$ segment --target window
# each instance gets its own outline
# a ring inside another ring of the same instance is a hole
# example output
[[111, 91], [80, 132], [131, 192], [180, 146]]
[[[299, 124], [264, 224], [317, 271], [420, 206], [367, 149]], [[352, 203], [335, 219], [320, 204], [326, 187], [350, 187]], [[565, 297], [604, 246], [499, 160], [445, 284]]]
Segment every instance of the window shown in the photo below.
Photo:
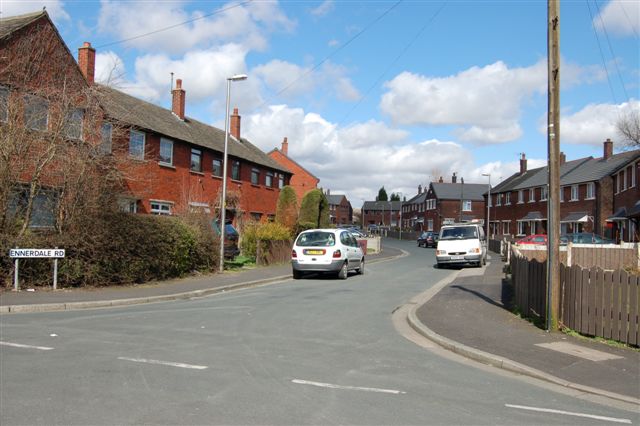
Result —
[[577, 201], [579, 200], [578, 185], [572, 185], [571, 188], [571, 197], [570, 201]]
[[518, 190], [518, 204], [520, 204], [524, 203], [524, 190]]
[[8, 112], [9, 92], [9, 88], [2, 86], [0, 86], [0, 122], [8, 122]]
[[106, 154], [110, 154], [112, 151], [112, 123], [103, 123], [101, 130], [101, 143], [99, 149], [101, 153]]
[[151, 201], [151, 214], [162, 215], [171, 215], [171, 203], [167, 202]]
[[621, 187], [620, 176], [618, 173], [615, 177], [616, 183], [616, 187], [615, 192], [616, 194], [620, 192], [621, 191]]
[[260, 173], [259, 169], [255, 168], [252, 168], [251, 173], [251, 183], [254, 185], [258, 185], [259, 183], [259, 179]]
[[278, 185], [279, 189], [282, 189], [284, 186], [284, 176], [285, 175], [281, 174], [279, 176], [279, 181]]
[[496, 206], [501, 206], [502, 204], [502, 194], [497, 194], [496, 197]]
[[[56, 223], [56, 211], [58, 204], [59, 192], [49, 189], [40, 189], [36, 194], [33, 200], [32, 209], [29, 224], [29, 228], [53, 228]], [[25, 219], [24, 218], [26, 211], [30, 190], [26, 187], [22, 187], [16, 192], [9, 194], [8, 213], [10, 217]]]
[[509, 205], [511, 204], [510, 201], [510, 197], [511, 193], [509, 192], [508, 191], [505, 195], [505, 205]]
[[213, 159], [212, 162], [212, 172], [213, 176], [222, 177], [223, 173], [222, 160], [218, 159]]
[[121, 211], [129, 213], [137, 213], [137, 200], [123, 198], [118, 200], [118, 205]]
[[471, 200], [463, 200], [463, 205], [462, 210], [465, 211], [471, 211], [472, 209], [472, 204]]
[[518, 230], [518, 234], [516, 235], [525, 235], [525, 229], [526, 229], [524, 221], [518, 221], [517, 224]]
[[560, 202], [564, 202], [564, 195], [565, 189], [564, 187], [560, 187], [560, 196], [559, 198]]
[[232, 174], [231, 178], [234, 180], [240, 180], [240, 162], [238, 161], [233, 161], [232, 166]]
[[165, 138], [161, 138], [160, 141], [159, 160], [161, 164], [169, 165], [173, 166], [173, 141]]
[[84, 111], [81, 109], [74, 109], [67, 112], [65, 118], [63, 133], [68, 137], [72, 139], [81, 140], [83, 132], [82, 125], [83, 125]]
[[25, 96], [24, 117], [25, 126], [31, 129], [44, 131], [47, 130], [48, 124], [48, 103], [44, 99], [30, 95]]
[[140, 160], [144, 160], [145, 140], [145, 134], [142, 132], [131, 130], [130, 132], [129, 151], [129, 155], [134, 158]]
[[634, 164], [633, 164], [631, 168], [631, 183], [630, 187], [635, 187], [636, 183], [636, 171], [637, 165], [638, 163]]
[[594, 199], [595, 197], [595, 183], [591, 182], [587, 184], [586, 189], [586, 195], [585, 199]]
[[273, 174], [272, 172], [268, 172], [266, 173], [265, 182], [265, 186], [270, 187], [274, 186], [273, 185]]
[[530, 188], [529, 191], [529, 203], [534, 202], [536, 201], [535, 196], [535, 188]]
[[433, 231], [433, 219], [428, 219], [427, 222], [427, 230], [429, 231]]
[[509, 235], [510, 233], [510, 222], [508, 221], [503, 221], [502, 224], [502, 234], [505, 235]]
[[251, 212], [250, 215], [252, 220], [258, 222], [261, 220], [262, 214], [263, 213], [255, 212]]
[[191, 151], [190, 170], [194, 172], [202, 172], [202, 151], [199, 149], [192, 148]]
[[627, 184], [626, 169], [624, 169], [620, 172], [622, 188], [622, 191], [625, 191], [627, 188]]
[[548, 186], [545, 185], [545, 186], [540, 187], [541, 193], [541, 201], [546, 201], [548, 198]]

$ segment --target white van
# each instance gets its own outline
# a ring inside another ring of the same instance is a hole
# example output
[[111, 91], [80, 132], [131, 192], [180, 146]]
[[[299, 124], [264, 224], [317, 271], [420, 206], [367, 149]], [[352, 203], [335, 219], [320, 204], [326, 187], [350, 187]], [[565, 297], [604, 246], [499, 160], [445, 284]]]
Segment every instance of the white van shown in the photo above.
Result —
[[458, 224], [446, 225], [441, 228], [438, 242], [436, 250], [436, 256], [438, 268], [447, 265], [459, 265], [472, 264], [479, 267], [486, 264], [487, 252], [487, 243], [484, 230], [480, 224], [470, 223], [460, 223]]

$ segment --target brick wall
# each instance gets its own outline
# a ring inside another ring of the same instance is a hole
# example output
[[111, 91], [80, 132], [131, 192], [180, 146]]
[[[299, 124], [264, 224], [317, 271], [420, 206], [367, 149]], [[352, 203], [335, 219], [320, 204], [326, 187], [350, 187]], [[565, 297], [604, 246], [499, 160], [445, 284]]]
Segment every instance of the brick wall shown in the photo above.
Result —
[[319, 182], [319, 180], [313, 176], [298, 164], [280, 151], [276, 149], [270, 152], [268, 155], [279, 164], [283, 166], [293, 173], [289, 184], [294, 190], [297, 197], [298, 207], [300, 207], [303, 198], [306, 193], [312, 189], [316, 189]]

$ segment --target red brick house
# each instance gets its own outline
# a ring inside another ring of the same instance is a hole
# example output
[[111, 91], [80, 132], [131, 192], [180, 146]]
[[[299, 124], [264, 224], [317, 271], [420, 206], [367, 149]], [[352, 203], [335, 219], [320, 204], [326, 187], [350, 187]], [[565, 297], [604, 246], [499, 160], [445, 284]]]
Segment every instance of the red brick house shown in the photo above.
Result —
[[[636, 180], [640, 150], [634, 150], [613, 155], [613, 142], [608, 140], [603, 143], [604, 149], [603, 156], [599, 158], [588, 157], [568, 162], [561, 153], [560, 166], [560, 217], [561, 233], [583, 232], [593, 232], [611, 238], [618, 238], [627, 241], [633, 241], [633, 219], [628, 217], [638, 200], [638, 190]], [[491, 189], [490, 212], [490, 233], [497, 236], [518, 237], [539, 233], [545, 234], [547, 230], [548, 167], [544, 167], [528, 170], [526, 157], [522, 154], [520, 171]]]
[[362, 208], [362, 214], [363, 228], [367, 228], [368, 225], [373, 225], [385, 227], [396, 227], [400, 226], [402, 201], [365, 201]]
[[281, 144], [281, 149], [275, 148], [267, 154], [285, 169], [292, 171], [293, 175], [290, 180], [289, 185], [296, 191], [298, 206], [300, 206], [303, 198], [306, 193], [313, 189], [317, 189], [317, 185], [319, 184], [319, 179], [299, 164], [288, 155], [288, 142], [286, 136]]
[[327, 191], [326, 197], [329, 203], [330, 217], [331, 223], [337, 225], [351, 225], [353, 221], [353, 210], [351, 205], [346, 196], [337, 194], [333, 195]]
[[[172, 110], [168, 110], [136, 98], [112, 88], [94, 83], [95, 51], [88, 42], [79, 49], [77, 65], [47, 14], [43, 12], [11, 18], [2, 18], [1, 47], [5, 51], [9, 40], [20, 39], [28, 28], [56, 35], [45, 39], [52, 54], [62, 55], [70, 65], [61, 73], [65, 76], [76, 76], [74, 84], [95, 89], [103, 112], [107, 118], [98, 134], [104, 151], [121, 160], [118, 164], [125, 177], [125, 187], [120, 195], [119, 204], [125, 210], [132, 212], [158, 214], [175, 214], [197, 209], [213, 214], [220, 205], [224, 143], [224, 131], [192, 119], [185, 114], [186, 93], [179, 79], [173, 92]], [[230, 216], [259, 219], [274, 216], [280, 188], [289, 183], [292, 173], [241, 136], [240, 117], [236, 108], [232, 116], [228, 150], [228, 206]], [[19, 90], [35, 90], [28, 87], [18, 88], [13, 81], [0, 80], [0, 100]], [[39, 77], [34, 79], [39, 85], [56, 84], [55, 80]], [[80, 116], [80, 127], [86, 124], [88, 117]], [[33, 42], [45, 42], [44, 37], [35, 37]], [[117, 126], [123, 131], [114, 131]], [[60, 74], [60, 69], [52, 74]]]

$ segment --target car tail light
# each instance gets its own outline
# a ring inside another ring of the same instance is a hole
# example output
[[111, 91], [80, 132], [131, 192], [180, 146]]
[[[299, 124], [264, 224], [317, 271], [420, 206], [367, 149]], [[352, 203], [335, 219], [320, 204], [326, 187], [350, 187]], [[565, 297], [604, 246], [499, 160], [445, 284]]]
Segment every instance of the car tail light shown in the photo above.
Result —
[[292, 250], [291, 256], [293, 257], [291, 258], [297, 258], [297, 254], [295, 250]]
[[333, 253], [333, 258], [340, 258], [341, 256], [342, 255], [340, 250], [335, 250]]

